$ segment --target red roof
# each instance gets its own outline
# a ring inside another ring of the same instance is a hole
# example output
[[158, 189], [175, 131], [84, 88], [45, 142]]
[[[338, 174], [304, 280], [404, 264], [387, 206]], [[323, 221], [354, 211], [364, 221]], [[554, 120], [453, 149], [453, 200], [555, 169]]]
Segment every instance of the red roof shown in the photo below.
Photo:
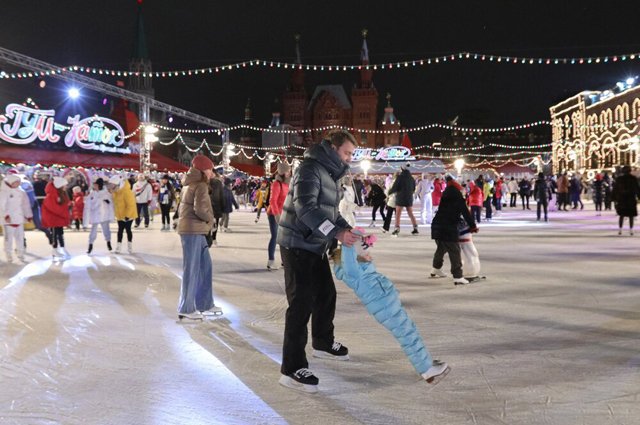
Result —
[[237, 164], [231, 163], [231, 166], [237, 169], [250, 175], [251, 176], [263, 176], [264, 174], [264, 167], [260, 165], [251, 164], [235, 163]]
[[[23, 163], [29, 165], [33, 165], [37, 164], [48, 165], [60, 164], [69, 167], [75, 167], [80, 166], [84, 167], [128, 169], [139, 169], [140, 165], [140, 160], [138, 155], [115, 155], [98, 152], [68, 152], [53, 150], [26, 148], [2, 144], [0, 147], [0, 160], [10, 163]], [[157, 165], [158, 170], [179, 171], [187, 171], [188, 167], [172, 159], [158, 153], [152, 151], [151, 156], [151, 162]]]

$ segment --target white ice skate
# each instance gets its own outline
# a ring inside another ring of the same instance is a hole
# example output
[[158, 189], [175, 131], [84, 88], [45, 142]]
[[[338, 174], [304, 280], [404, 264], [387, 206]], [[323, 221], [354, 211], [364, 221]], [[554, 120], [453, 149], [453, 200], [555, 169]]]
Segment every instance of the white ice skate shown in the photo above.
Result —
[[127, 247], [128, 245], [128, 252], [129, 254], [133, 254], [132, 243], [133, 242], [128, 242]]
[[209, 309], [210, 310], [202, 311], [200, 312], [203, 317], [205, 318], [209, 318], [223, 315], [223, 310], [219, 307], [214, 305], [214, 306]]
[[115, 252], [116, 254], [120, 254], [122, 249], [122, 244], [121, 242], [117, 242]]
[[197, 311], [196, 312], [190, 313], [178, 313], [178, 318], [181, 323], [184, 319], [185, 322], [190, 322], [203, 321], [204, 317], [202, 313], [201, 313]]
[[454, 285], [463, 285], [468, 284], [471, 282], [463, 277], [459, 277], [461, 278], [454, 278]]
[[426, 380], [426, 382], [434, 385], [444, 378], [451, 370], [447, 363], [439, 360], [434, 360], [431, 367], [421, 376]]
[[445, 273], [440, 269], [432, 268], [429, 278], [440, 278], [447, 277], [447, 274]]
[[271, 271], [278, 270], [279, 268], [275, 263], [275, 261], [273, 260], [268, 260], [267, 267], [268, 270]]

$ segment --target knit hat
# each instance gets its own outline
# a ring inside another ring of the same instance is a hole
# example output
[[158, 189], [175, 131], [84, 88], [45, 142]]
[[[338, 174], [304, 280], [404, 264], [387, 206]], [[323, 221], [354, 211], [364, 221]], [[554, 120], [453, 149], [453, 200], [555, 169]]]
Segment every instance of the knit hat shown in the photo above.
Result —
[[409, 170], [411, 166], [411, 163], [407, 162], [408, 163], [403, 164], [401, 167], [402, 170]]
[[20, 181], [20, 177], [15, 174], [7, 174], [5, 177], [4, 181], [8, 184], [10, 185]]
[[290, 166], [284, 162], [280, 162], [277, 166], [277, 174], [283, 175], [284, 174], [290, 171]]
[[62, 188], [63, 187], [68, 184], [67, 180], [65, 178], [61, 177], [54, 177], [53, 182], [54, 187], [58, 189]]
[[118, 175], [114, 175], [110, 177], [108, 182], [116, 186], [120, 186], [120, 185], [123, 180], [122, 176]]
[[164, 174], [161, 178], [162, 179], [170, 180], [170, 176], [168, 174]]
[[75, 193], [79, 193], [83, 190], [78, 186], [75, 186], [72, 188], [72, 192]]
[[198, 155], [193, 158], [192, 163], [192, 167], [201, 171], [203, 171], [209, 169], [213, 169], [214, 165], [212, 161], [207, 157], [203, 155]]
[[97, 178], [94, 183], [95, 184], [97, 185], [99, 190], [102, 190], [104, 186], [104, 180], [101, 178]]

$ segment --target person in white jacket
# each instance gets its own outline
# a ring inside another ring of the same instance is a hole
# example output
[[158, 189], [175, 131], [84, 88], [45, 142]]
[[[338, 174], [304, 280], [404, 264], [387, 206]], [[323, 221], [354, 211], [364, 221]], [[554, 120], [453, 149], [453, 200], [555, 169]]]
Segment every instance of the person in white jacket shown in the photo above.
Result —
[[149, 208], [153, 195], [153, 188], [144, 174], [139, 174], [137, 180], [132, 189], [136, 199], [138, 217], [135, 221], [135, 227], [138, 228], [143, 217], [144, 217], [145, 228], [148, 228], [150, 219], [149, 216]]
[[2, 220], [4, 236], [4, 246], [7, 260], [10, 264], [13, 261], [14, 241], [18, 259], [23, 262], [25, 250], [24, 241], [24, 221], [32, 221], [32, 212], [28, 197], [25, 191], [20, 186], [21, 178], [14, 174], [10, 174], [5, 177], [0, 190], [0, 219]]
[[339, 211], [340, 215], [344, 218], [351, 227], [355, 227], [356, 225], [355, 214], [357, 206], [355, 199], [355, 193], [353, 185], [353, 181], [352, 176], [348, 175], [342, 178], [343, 197], [339, 203]]
[[98, 178], [93, 184], [92, 191], [85, 197], [85, 203], [83, 223], [91, 226], [89, 237], [89, 242], [87, 254], [91, 254], [93, 249], [93, 245], [97, 237], [98, 227], [100, 226], [106, 242], [108, 250], [112, 252], [111, 239], [110, 224], [114, 219], [114, 205], [111, 193], [105, 188], [103, 178]]
[[422, 173], [421, 179], [418, 183], [416, 189], [416, 195], [421, 201], [422, 208], [421, 211], [421, 217], [423, 224], [430, 224], [432, 220], [433, 216], [432, 199], [432, 193], [434, 189], [433, 180], [427, 173]]

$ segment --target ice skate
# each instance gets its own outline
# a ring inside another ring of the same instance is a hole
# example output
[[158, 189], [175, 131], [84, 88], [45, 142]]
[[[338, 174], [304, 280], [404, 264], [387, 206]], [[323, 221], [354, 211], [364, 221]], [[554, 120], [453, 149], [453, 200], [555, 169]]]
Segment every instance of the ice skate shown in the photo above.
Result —
[[392, 232], [392, 236], [397, 237], [398, 237], [399, 233], [400, 233], [400, 229], [398, 228], [397, 228]]
[[52, 259], [54, 262], [58, 262], [63, 260], [63, 258], [57, 248], [52, 248]]
[[482, 276], [478, 275], [479, 276], [468, 277], [464, 277], [471, 283], [477, 282], [481, 280], [486, 280], [487, 277], [486, 276]]
[[128, 253], [131, 254], [133, 254], [132, 243], [133, 242], [128, 242], [127, 245], [128, 249]]
[[116, 254], [120, 254], [121, 252], [122, 246], [121, 242], [117, 242], [115, 252]]
[[471, 283], [469, 281], [463, 277], [459, 277], [461, 278], [454, 278], [454, 285], [463, 285]]
[[216, 316], [220, 316], [223, 315], [223, 310], [219, 307], [214, 305], [214, 306], [209, 309], [209, 310], [199, 312], [201, 313], [201, 314], [204, 318], [208, 318]]
[[419, 234], [418, 227], [416, 226], [411, 233], [413, 235], [417, 235]]
[[331, 348], [324, 350], [314, 348], [312, 353], [313, 357], [319, 358], [340, 360], [341, 361], [345, 361], [349, 360], [348, 349], [347, 347], [338, 342], [334, 342]]
[[619, 229], [618, 234], [619, 236], [622, 235], [622, 231], [623, 230]]
[[427, 371], [421, 375], [425, 380], [428, 383], [435, 385], [447, 375], [451, 370], [447, 363], [438, 360], [434, 360], [431, 367]]
[[203, 317], [202, 313], [195, 311], [197, 312], [189, 313], [178, 313], [178, 318], [181, 322], [184, 320], [188, 322], [201, 321], [205, 320], [204, 319], [204, 315]]
[[277, 270], [280, 268], [276, 265], [275, 264], [275, 260], [268, 260], [267, 267], [267, 269], [270, 271]]
[[430, 273], [430, 278], [440, 278], [447, 277], [447, 274], [445, 273], [440, 269], [432, 268], [431, 272]]
[[629, 233], [631, 237], [632, 236], [634, 235], [633, 229], [630, 229]]
[[88, 247], [87, 253], [88, 255], [92, 253], [93, 248], [93, 244], [89, 244]]
[[110, 241], [105, 242], [107, 243], [108, 252], [109, 250], [111, 253], [112, 249], [112, 246]]
[[295, 390], [307, 393], [317, 393], [319, 380], [308, 368], [302, 368], [289, 375], [282, 375], [279, 380], [279, 383], [284, 386]]
[[61, 248], [58, 248], [60, 252], [60, 255], [63, 260], [67, 260], [71, 258], [71, 256], [69, 252], [63, 247], [59, 247]]
[[375, 228], [376, 227], [375, 220], [372, 220], [368, 227], [373, 228]]

